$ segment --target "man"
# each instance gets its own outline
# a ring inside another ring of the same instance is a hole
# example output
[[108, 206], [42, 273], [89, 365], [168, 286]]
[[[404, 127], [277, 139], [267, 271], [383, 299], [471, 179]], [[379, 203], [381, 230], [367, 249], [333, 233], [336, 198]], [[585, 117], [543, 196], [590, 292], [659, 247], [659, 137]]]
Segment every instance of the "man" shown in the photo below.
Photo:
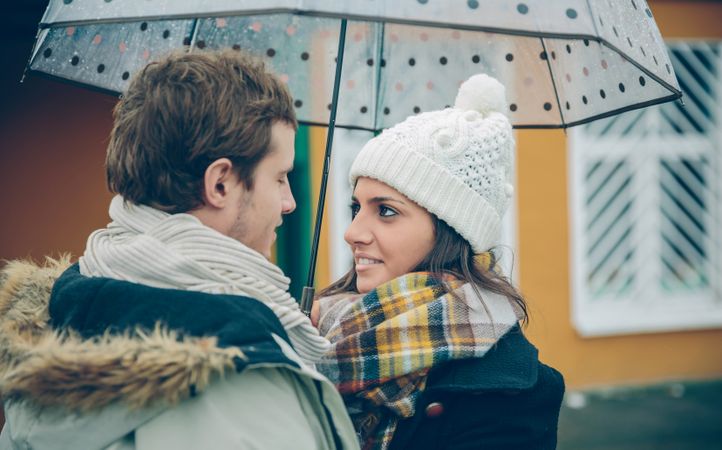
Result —
[[0, 448], [137, 449], [195, 449], [199, 448], [308, 449], [357, 448], [354, 431], [341, 400], [331, 384], [314, 370], [313, 364], [329, 347], [287, 292], [289, 280], [268, 260], [281, 218], [296, 208], [287, 177], [293, 167], [296, 121], [291, 98], [285, 86], [257, 60], [238, 52], [175, 54], [149, 65], [136, 77], [114, 110], [114, 123], [106, 159], [108, 186], [116, 195], [110, 206], [111, 224], [91, 234], [78, 264], [52, 260], [42, 268], [23, 262], [8, 263], [0, 277], [0, 382], [6, 415]]

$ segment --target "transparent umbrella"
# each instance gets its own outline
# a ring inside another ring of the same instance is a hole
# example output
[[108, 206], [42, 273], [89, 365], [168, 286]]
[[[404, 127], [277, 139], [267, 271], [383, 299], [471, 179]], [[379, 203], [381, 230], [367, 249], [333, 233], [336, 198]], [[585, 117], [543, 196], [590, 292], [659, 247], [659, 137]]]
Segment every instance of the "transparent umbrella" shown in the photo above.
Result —
[[[133, 74], [154, 58], [174, 49], [235, 48], [262, 56], [290, 87], [300, 123], [329, 126], [326, 154], [308, 284], [312, 287], [334, 127], [380, 131], [415, 113], [443, 108], [454, 98], [460, 83], [474, 73], [485, 72], [499, 79], [507, 88], [508, 115], [515, 128], [565, 128], [634, 109], [680, 98], [681, 93], [665, 47], [649, 7], [644, 0], [589, 1], [585, 0], [396, 0], [392, 1], [284, 0], [51, 0], [43, 18], [28, 70], [117, 94], [122, 93]], [[312, 289], [305, 289], [304, 297], [310, 300]]]

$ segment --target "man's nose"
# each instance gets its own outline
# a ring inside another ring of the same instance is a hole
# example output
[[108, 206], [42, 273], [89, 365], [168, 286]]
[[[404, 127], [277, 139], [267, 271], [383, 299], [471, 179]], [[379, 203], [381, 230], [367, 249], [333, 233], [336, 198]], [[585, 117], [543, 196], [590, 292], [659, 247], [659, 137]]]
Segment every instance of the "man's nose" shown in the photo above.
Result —
[[282, 214], [289, 214], [296, 209], [296, 203], [293, 195], [291, 190], [289, 186], [284, 193], [282, 200]]

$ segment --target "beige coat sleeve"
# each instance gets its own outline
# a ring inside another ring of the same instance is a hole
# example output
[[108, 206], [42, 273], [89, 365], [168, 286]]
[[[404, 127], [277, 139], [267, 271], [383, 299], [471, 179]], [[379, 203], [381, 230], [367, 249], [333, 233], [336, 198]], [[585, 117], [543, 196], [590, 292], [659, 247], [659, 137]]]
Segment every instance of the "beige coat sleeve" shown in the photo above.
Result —
[[[135, 433], [135, 449], [142, 450], [172, 449], [177, 450], [208, 448], [219, 449], [264, 449], [331, 450], [335, 448], [328, 421], [312, 379], [288, 369], [278, 368], [254, 368], [211, 383], [207, 391], [195, 398], [187, 400], [163, 413], [137, 429]], [[338, 411], [340, 398], [337, 393], [331, 392], [335, 397], [331, 399], [333, 415], [342, 414], [340, 432], [345, 448], [358, 448], [345, 410]]]

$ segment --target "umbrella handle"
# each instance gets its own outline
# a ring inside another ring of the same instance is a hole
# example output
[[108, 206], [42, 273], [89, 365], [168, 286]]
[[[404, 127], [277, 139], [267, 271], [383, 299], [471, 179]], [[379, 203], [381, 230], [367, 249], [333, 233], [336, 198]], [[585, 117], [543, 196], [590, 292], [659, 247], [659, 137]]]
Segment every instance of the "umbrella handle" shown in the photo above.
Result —
[[338, 100], [344, 53], [347, 23], [347, 19], [342, 19], [341, 22], [334, 84], [332, 98], [332, 105], [329, 120], [329, 127], [327, 135], [323, 170], [316, 215], [314, 232], [311, 251], [311, 256], [307, 282], [303, 290], [300, 306], [302, 312], [308, 316], [310, 315], [315, 290], [314, 289], [315, 270], [324, 208], [333, 140], [335, 125]]

